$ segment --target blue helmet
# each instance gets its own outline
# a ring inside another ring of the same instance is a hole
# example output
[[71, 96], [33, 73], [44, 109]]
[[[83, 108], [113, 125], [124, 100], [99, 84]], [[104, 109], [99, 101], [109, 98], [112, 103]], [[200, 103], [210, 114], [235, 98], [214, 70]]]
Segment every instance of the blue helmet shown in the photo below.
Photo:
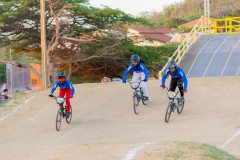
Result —
[[138, 62], [140, 62], [140, 58], [138, 54], [135, 54], [131, 56], [130, 61], [131, 63], [136, 62], [140, 63]]
[[172, 60], [170, 61], [169, 61], [168, 65], [168, 69], [175, 68], [179, 67], [178, 66], [176, 62], [177, 61]]
[[57, 77], [60, 78], [66, 78], [67, 76], [65, 72], [63, 71], [62, 71], [58, 73]]

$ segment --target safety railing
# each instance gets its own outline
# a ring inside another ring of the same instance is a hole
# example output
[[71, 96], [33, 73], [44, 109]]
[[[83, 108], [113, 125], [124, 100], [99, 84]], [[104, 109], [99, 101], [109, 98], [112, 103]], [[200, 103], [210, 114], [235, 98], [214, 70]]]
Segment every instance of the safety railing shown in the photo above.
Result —
[[203, 33], [214, 34], [231, 34], [240, 33], [240, 17], [229, 17], [220, 19], [216, 19], [205, 17], [203, 17], [202, 20], [202, 31]]
[[183, 40], [180, 45], [179, 45], [177, 49], [169, 59], [165, 66], [160, 70], [162, 71], [159, 71], [159, 79], [161, 78], [167, 67], [167, 65], [170, 60], [174, 60], [178, 63], [182, 62], [181, 61], [181, 60], [191, 45], [198, 39], [201, 34], [202, 28], [202, 19], [201, 17], [197, 23], [196, 23], [191, 31], [187, 35]]

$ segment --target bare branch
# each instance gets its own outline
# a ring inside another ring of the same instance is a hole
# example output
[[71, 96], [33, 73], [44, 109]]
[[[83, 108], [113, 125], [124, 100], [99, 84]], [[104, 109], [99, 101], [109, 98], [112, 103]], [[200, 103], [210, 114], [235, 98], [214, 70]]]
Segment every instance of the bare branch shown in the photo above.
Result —
[[66, 5], [62, 7], [63, 8], [59, 10], [58, 13], [60, 15], [64, 9], [70, 9], [78, 7], [70, 4], [68, 5]]
[[113, 44], [115, 45], [105, 47], [103, 50], [104, 51], [101, 51], [93, 55], [86, 58], [73, 60], [66, 60], [60, 61], [53, 63], [57, 65], [58, 64], [67, 64], [80, 62], [84, 62], [88, 61], [92, 59], [99, 58], [110, 55], [110, 56], [118, 54], [119, 53], [115, 52], [109, 53], [105, 51], [111, 48], [113, 48], [122, 43], [119, 42], [117, 43]]
[[100, 42], [100, 40], [96, 39], [86, 39], [82, 40], [84, 39], [79, 39], [71, 37], [67, 37], [65, 34], [62, 38], [68, 40], [75, 41], [76, 42], [85, 43], [93, 41], [97, 41]]

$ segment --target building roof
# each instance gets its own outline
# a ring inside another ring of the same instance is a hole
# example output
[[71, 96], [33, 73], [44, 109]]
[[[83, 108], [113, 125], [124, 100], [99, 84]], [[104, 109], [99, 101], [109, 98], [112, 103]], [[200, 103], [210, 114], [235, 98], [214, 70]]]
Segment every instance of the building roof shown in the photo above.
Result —
[[[186, 27], [194, 27], [194, 25], [197, 25], [197, 27], [200, 27], [201, 26], [201, 22], [199, 23], [197, 22], [201, 19], [199, 18], [200, 19], [196, 19], [187, 23], [180, 25], [181, 28], [181, 26]], [[211, 19], [211, 25], [213, 25], [213, 21]], [[197, 24], [197, 23], [198, 23], [199, 24]]]
[[151, 38], [162, 41], [166, 42], [170, 42], [172, 38], [173, 37], [171, 37], [166, 34], [172, 34], [176, 32], [172, 30], [167, 28], [151, 28], [141, 27], [137, 27], [132, 29], [138, 32], [145, 37]]
[[169, 36], [164, 34], [156, 34], [146, 33], [142, 33], [143, 36], [150, 38], [152, 38], [166, 42], [170, 42], [172, 38], [172, 37]]
[[141, 34], [145, 33], [160, 34], [165, 34], [174, 33], [176, 32], [172, 30], [167, 28], [151, 28], [141, 27], [137, 27], [132, 29], [136, 30]]
[[[181, 25], [180, 26], [188, 27], [192, 27], [197, 24], [200, 19], [196, 19], [194, 20], [189, 22]], [[201, 26], [201, 24], [200, 22], [197, 26], [199, 26], [197, 27]]]

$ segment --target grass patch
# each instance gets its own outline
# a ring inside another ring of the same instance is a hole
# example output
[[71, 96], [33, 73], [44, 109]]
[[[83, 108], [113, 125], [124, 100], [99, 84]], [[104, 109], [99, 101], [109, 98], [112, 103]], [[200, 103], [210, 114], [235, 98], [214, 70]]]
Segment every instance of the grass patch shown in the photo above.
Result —
[[15, 92], [10, 99], [6, 100], [1, 103], [0, 104], [0, 108], [8, 107], [12, 107], [22, 103], [22, 101], [28, 97], [28, 93], [27, 93], [23, 91], [18, 91], [20, 92]]
[[168, 158], [172, 158], [170, 159], [176, 160], [184, 156], [184, 151], [180, 149], [179, 150], [171, 151], [165, 154], [165, 156]]
[[231, 155], [225, 151], [221, 150], [216, 147], [204, 143], [186, 142], [167, 142], [160, 144], [150, 147], [147, 149], [140, 155], [136, 158], [136, 160], [140, 159], [149, 160], [200, 160], [240, 160], [238, 157]]
[[217, 148], [218, 147], [211, 146], [207, 144], [203, 144], [201, 145], [205, 151], [205, 154], [204, 152], [203, 156], [208, 157], [210, 157], [215, 160], [240, 160], [237, 157], [233, 156], [226, 152]]

